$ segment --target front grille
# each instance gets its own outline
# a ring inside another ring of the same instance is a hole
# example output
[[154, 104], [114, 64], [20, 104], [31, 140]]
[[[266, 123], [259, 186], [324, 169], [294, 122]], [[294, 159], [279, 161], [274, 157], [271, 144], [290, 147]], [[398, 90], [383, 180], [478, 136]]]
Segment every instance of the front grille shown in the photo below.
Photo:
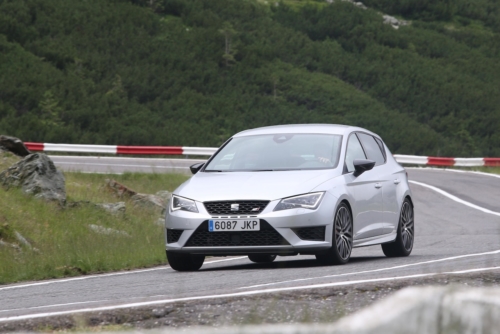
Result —
[[167, 243], [173, 243], [178, 242], [183, 232], [183, 230], [173, 229], [167, 229]]
[[224, 246], [267, 246], [290, 245], [270, 224], [263, 220], [260, 220], [260, 231], [230, 232], [208, 232], [208, 221], [204, 221], [197, 229], [190, 238], [186, 244], [186, 247], [203, 247], [207, 246], [211, 247]]
[[[253, 215], [261, 213], [270, 201], [254, 200], [243, 200], [241, 201], [235, 200], [233, 201], [222, 201], [204, 202], [205, 207], [210, 214], [215, 215]], [[239, 204], [238, 210], [231, 210], [231, 204]]]
[[292, 230], [298, 235], [300, 239], [304, 240], [317, 241], [324, 241], [325, 239], [325, 226], [319, 226], [315, 227], [310, 227], [296, 228]]

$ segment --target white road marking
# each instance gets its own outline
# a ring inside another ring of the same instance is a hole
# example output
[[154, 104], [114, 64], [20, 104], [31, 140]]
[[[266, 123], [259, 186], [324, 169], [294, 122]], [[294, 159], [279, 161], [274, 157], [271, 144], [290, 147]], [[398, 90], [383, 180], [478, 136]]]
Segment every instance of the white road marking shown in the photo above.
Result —
[[[125, 275], [142, 273], [147, 272], [163, 270], [170, 269], [170, 266], [164, 266], [160, 267], [155, 268], [138, 270], [118, 272], [85, 276], [75, 277], [64, 279], [37, 282], [33, 283], [24, 284], [8, 286], [4, 287], [0, 287], [0, 291], [7, 290], [23, 288], [60, 283], [64, 283], [73, 281], [77, 281], [90, 279]], [[233, 257], [231, 258], [204, 262], [203, 266], [204, 265], [221, 262], [236, 260], [247, 258], [245, 255], [241, 257]]]
[[240, 289], [248, 289], [267, 286], [290, 283], [311, 280], [330, 278], [361, 274], [371, 273], [398, 269], [428, 264], [447, 261], [450, 261], [464, 258], [480, 256], [500, 254], [500, 249], [495, 251], [463, 255], [450, 257], [434, 260], [432, 260], [414, 263], [396, 266], [384, 268], [355, 272], [323, 276], [304, 278], [292, 280], [274, 282], [261, 284], [237, 288]]
[[0, 313], [2, 313], [14, 311], [26, 310], [37, 309], [53, 307], [68, 306], [83, 304], [100, 303], [105, 302], [110, 300], [100, 300], [98, 301], [91, 301], [77, 302], [69, 303], [57, 304], [41, 306], [12, 309], [0, 310]]
[[141, 302], [91, 308], [64, 311], [50, 312], [0, 318], [0, 322], [15, 321], [65, 315], [79, 313], [97, 312], [137, 307], [143, 307], [164, 304], [197, 300], [226, 298], [237, 297], [288, 291], [323, 288], [368, 283], [400, 280], [405, 279], [429, 277], [445, 274], [464, 274], [474, 272], [500, 270], [500, 267], [484, 268], [451, 272], [421, 274], [383, 278], [348, 281], [310, 285], [259, 290], [255, 290], [242, 292], [214, 295], [190, 297]]
[[448, 198], [459, 203], [475, 209], [483, 212], [486, 213], [498, 216], [500, 216], [500, 213], [481, 207], [469, 202], [463, 200], [439, 188], [423, 183], [415, 181], [408, 181], [408, 182], [428, 188], [435, 191]]

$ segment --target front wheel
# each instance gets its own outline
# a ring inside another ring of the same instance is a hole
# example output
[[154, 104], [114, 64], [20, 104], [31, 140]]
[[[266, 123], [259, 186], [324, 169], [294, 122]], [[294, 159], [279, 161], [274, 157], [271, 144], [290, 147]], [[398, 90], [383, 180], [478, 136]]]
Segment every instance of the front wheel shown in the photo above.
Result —
[[397, 233], [397, 236], [394, 242], [382, 244], [382, 249], [384, 253], [387, 257], [402, 257], [409, 256], [411, 252], [413, 247], [414, 237], [414, 211], [410, 201], [407, 197], [403, 203], [400, 216]]
[[347, 263], [350, 257], [353, 245], [353, 224], [351, 212], [345, 203], [341, 203], [338, 207], [335, 215], [333, 227], [332, 247], [328, 249], [325, 253], [316, 254], [316, 259], [321, 263], [326, 265], [343, 264]]
[[256, 263], [269, 263], [273, 262], [276, 258], [276, 255], [257, 254], [250, 254], [252, 255], [248, 255], [249, 260]]
[[169, 264], [171, 268], [177, 271], [196, 271], [202, 267], [205, 257], [204, 255], [197, 255], [177, 253], [167, 252], [167, 257]]

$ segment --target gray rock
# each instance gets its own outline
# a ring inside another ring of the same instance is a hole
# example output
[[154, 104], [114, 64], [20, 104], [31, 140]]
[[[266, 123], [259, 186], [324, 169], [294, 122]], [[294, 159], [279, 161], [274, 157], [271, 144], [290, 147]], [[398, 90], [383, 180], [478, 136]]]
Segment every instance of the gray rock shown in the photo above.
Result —
[[87, 226], [94, 232], [104, 235], [113, 235], [126, 237], [130, 237], [131, 236], [127, 233], [123, 231], [117, 230], [110, 228], [108, 228], [98, 225], [91, 224]]
[[163, 226], [161, 227], [165, 226], [165, 218], [163, 217], [159, 217], [161, 218], [158, 218], [155, 222], [156, 225], [161, 226]]
[[10, 167], [6, 170], [0, 173], [0, 182], [5, 188], [14, 187], [21, 187], [23, 191], [28, 194], [33, 195], [37, 198], [42, 198], [48, 200], [54, 200], [64, 204], [66, 199], [65, 184], [65, 180], [63, 174], [57, 170], [54, 164], [50, 158], [44, 154], [40, 153], [35, 153], [27, 156]]
[[155, 195], [159, 197], [160, 197], [166, 201], [164, 202], [168, 202], [169, 201], [171, 197], [171, 193], [169, 191], [163, 190], [162, 191], [158, 191]]
[[95, 204], [96, 206], [105, 210], [113, 214], [115, 214], [124, 213], [126, 210], [125, 202], [119, 202], [115, 203], [99, 203]]
[[30, 242], [25, 238], [17, 231], [15, 231], [14, 234], [17, 240], [20, 244], [25, 246], [26, 247], [30, 249], [34, 249], [33, 248]]
[[395, 29], [399, 29], [400, 26], [404, 26], [409, 25], [409, 22], [404, 20], [399, 20], [396, 18], [392, 16], [388, 15], [383, 15], [383, 23], [385, 24], [389, 24]]
[[25, 146], [23, 142], [19, 139], [15, 137], [6, 136], [4, 135], [0, 135], [0, 148], [2, 148], [15, 154], [19, 156], [24, 157], [30, 154], [31, 153]]
[[125, 197], [130, 197], [137, 194], [137, 192], [118, 182], [112, 179], [106, 179], [105, 181], [108, 188], [120, 198]]
[[131, 197], [131, 199], [135, 205], [146, 207], [156, 208], [162, 210], [166, 208], [168, 201], [163, 198], [159, 196], [148, 194], [143, 194], [137, 193]]

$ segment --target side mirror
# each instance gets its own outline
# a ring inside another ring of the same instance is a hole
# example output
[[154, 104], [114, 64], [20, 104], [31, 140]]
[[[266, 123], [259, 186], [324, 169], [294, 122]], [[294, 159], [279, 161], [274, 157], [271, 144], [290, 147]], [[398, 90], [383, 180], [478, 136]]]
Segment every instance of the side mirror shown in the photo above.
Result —
[[363, 160], [359, 159], [361, 160], [354, 160], [353, 163], [355, 170], [356, 171], [352, 174], [356, 177], [367, 171], [372, 169], [374, 167], [375, 163], [374, 161], [370, 160]]
[[192, 174], [196, 174], [204, 165], [204, 163], [198, 163], [194, 164], [190, 166], [190, 170]]

